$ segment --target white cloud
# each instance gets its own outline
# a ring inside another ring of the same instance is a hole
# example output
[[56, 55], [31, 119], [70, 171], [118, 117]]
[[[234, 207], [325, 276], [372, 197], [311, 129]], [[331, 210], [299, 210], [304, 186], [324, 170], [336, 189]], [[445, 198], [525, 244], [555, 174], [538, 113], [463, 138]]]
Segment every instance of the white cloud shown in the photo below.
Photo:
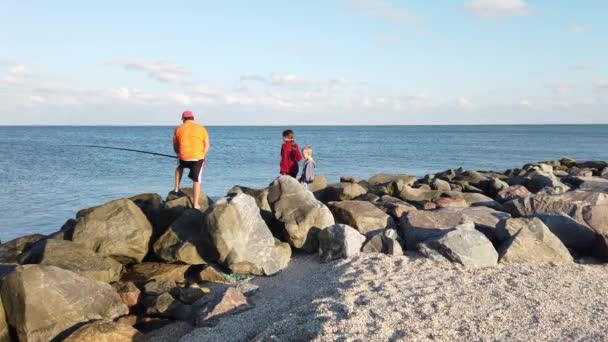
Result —
[[120, 62], [127, 70], [142, 71], [146, 73], [151, 78], [161, 82], [172, 83], [185, 83], [185, 77], [189, 75], [191, 71], [186, 68], [170, 62], [164, 61], [131, 60]]
[[412, 24], [419, 21], [416, 15], [410, 11], [399, 7], [386, 0], [345, 0], [344, 2], [351, 8], [364, 15], [379, 18], [388, 21], [400, 24]]
[[599, 80], [595, 82], [595, 87], [599, 89], [608, 89], [608, 79], [604, 80]]
[[584, 25], [579, 24], [575, 24], [570, 27], [570, 31], [574, 33], [584, 33], [588, 31], [589, 29], [589, 27]]
[[531, 14], [531, 9], [524, 0], [473, 0], [464, 4], [465, 9], [466, 9], [474, 15], [479, 17], [488, 19], [505, 17], [522, 16]]
[[457, 106], [464, 109], [469, 109], [473, 108], [473, 104], [470, 99], [462, 97], [456, 101]]

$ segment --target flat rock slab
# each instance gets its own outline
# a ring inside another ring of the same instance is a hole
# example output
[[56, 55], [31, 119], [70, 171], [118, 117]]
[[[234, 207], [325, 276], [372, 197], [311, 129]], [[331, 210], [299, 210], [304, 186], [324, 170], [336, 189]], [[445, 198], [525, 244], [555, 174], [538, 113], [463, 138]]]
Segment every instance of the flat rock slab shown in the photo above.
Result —
[[341, 202], [331, 202], [328, 206], [334, 216], [337, 223], [344, 224], [357, 229], [360, 233], [365, 234], [378, 230], [382, 230], [388, 228], [395, 228], [396, 226], [392, 217], [369, 202], [361, 201], [343, 201]]
[[123, 280], [128, 281], [142, 282], [155, 281], [165, 281], [170, 280], [179, 283], [184, 282], [186, 272], [190, 269], [191, 265], [182, 265], [147, 262], [133, 265], [123, 276]]
[[77, 324], [100, 319], [113, 319], [119, 316], [128, 314], [128, 309], [119, 296], [110, 285], [88, 279], [80, 276], [75, 273], [52, 266], [26, 265], [17, 268], [3, 280], [1, 291], [2, 298], [6, 311], [9, 324], [15, 328], [21, 341], [49, 341], [67, 332]]
[[425, 211], [419, 210], [417, 211], [411, 211], [405, 214], [401, 217], [400, 228], [401, 234], [405, 240], [406, 249], [411, 250], [416, 250], [416, 245], [429, 239], [437, 237], [443, 234], [457, 226], [472, 221], [460, 212], [444, 211]]

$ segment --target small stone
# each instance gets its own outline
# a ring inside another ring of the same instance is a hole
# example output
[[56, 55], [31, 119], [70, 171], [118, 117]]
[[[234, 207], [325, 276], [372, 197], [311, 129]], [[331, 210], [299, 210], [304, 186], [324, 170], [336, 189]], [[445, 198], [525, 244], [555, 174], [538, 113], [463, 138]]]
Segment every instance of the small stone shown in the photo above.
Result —
[[147, 295], [155, 295], [157, 296], [166, 293], [170, 292], [174, 288], [178, 286], [174, 281], [168, 280], [166, 281], [155, 281], [149, 282], [144, 285], [144, 293]]
[[237, 285], [237, 289], [239, 289], [246, 297], [250, 297], [254, 295], [258, 292], [259, 288], [260, 287], [256, 285], [249, 282], [242, 282]]
[[214, 296], [212, 300], [207, 303], [204, 307], [200, 309], [196, 316], [195, 322], [197, 326], [211, 326], [217, 324], [218, 319], [224, 316], [239, 313], [252, 307], [242, 292], [235, 287], [230, 287]]
[[199, 273], [199, 280], [205, 282], [227, 282], [227, 280], [222, 273], [221, 273], [213, 266], [208, 266]]
[[132, 282], [118, 282], [112, 284], [113, 288], [114, 288], [121, 298], [124, 304], [130, 309], [137, 305], [139, 301], [141, 293], [140, 289]]

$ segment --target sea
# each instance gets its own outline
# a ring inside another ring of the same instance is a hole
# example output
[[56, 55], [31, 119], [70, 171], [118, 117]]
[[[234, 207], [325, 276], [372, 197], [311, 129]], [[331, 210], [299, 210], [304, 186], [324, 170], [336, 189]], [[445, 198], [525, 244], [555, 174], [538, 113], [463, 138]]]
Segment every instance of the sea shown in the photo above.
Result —
[[[173, 187], [176, 159], [126, 151], [85, 147], [78, 145], [97, 145], [141, 150], [172, 155], [172, 135], [174, 127], [56, 126], [1, 126], [0, 134], [0, 240], [4, 242], [23, 235], [37, 233], [46, 234], [56, 231], [80, 209], [102, 204], [110, 200], [151, 192], [165, 196]], [[314, 126], [292, 127], [299, 147], [311, 146], [317, 167], [316, 173], [327, 177], [330, 182], [337, 182], [342, 175], [366, 179], [376, 173], [403, 173], [419, 176], [459, 167], [472, 170], [503, 170], [519, 167], [529, 162], [558, 159], [565, 156], [579, 160], [608, 160], [608, 125], [543, 125], [515, 126]], [[208, 126], [211, 144], [202, 189], [213, 198], [223, 197], [232, 186], [265, 187], [275, 179], [279, 172], [279, 157], [282, 140], [281, 133], [286, 127], [256, 127]], [[191, 181], [184, 179], [181, 186], [191, 186]]]

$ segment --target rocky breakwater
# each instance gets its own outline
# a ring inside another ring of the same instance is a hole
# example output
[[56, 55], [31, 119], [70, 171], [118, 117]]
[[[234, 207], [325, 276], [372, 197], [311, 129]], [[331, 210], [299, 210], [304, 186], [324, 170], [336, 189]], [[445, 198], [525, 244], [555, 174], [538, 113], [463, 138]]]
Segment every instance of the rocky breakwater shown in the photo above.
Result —
[[569, 159], [531, 164], [503, 172], [455, 169], [427, 175], [421, 178], [402, 174], [380, 174], [363, 181], [344, 175], [338, 183], [330, 184], [319, 175], [308, 192], [293, 178], [282, 176], [263, 189], [236, 186], [214, 203], [205, 195], [201, 200], [202, 211], [192, 209], [192, 192], [171, 193], [163, 200], [158, 194], [144, 194], [82, 210], [55, 233], [48, 235], [29, 235], [0, 245], [0, 341], [101, 340], [123, 341], [146, 340], [161, 328], [186, 334], [193, 326], [211, 326], [228, 316], [252, 308], [257, 286], [247, 281], [253, 276], [271, 276], [288, 267], [292, 253], [316, 253], [322, 263], [360, 253], [384, 253], [390, 255], [417, 253], [442, 263], [453, 263], [466, 268], [492, 267], [500, 263], [543, 263], [608, 262], [608, 164], [604, 162], [579, 162]]

